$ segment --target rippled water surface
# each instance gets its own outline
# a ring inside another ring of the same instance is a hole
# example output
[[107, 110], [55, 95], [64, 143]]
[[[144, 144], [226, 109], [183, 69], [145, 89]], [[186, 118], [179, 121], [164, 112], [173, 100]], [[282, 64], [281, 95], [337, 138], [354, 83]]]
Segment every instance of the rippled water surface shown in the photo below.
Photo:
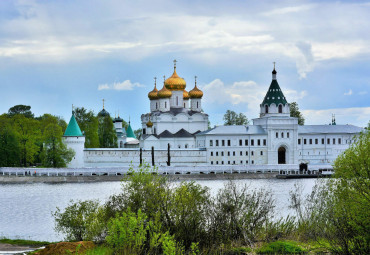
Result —
[[[98, 183], [81, 183], [59, 184], [45, 184], [41, 183], [29, 184], [0, 184], [0, 237], [53, 241], [63, 240], [63, 236], [58, 235], [54, 230], [54, 221], [51, 213], [58, 207], [64, 209], [68, 204], [71, 199], [76, 200], [98, 199], [103, 202], [108, 199], [111, 195], [119, 193], [121, 188], [121, 182], [100, 182]], [[315, 183], [315, 179], [288, 180], [270, 179], [236, 180], [241, 184], [247, 183], [251, 188], [263, 188], [271, 190], [274, 195], [276, 203], [276, 212], [281, 216], [286, 216], [290, 212], [288, 208], [289, 202], [289, 191], [294, 189], [294, 184], [297, 183], [304, 187], [303, 193], [308, 195]], [[216, 194], [218, 189], [223, 187], [227, 180], [214, 180], [206, 181], [202, 180], [197, 182], [210, 188], [212, 194]]]

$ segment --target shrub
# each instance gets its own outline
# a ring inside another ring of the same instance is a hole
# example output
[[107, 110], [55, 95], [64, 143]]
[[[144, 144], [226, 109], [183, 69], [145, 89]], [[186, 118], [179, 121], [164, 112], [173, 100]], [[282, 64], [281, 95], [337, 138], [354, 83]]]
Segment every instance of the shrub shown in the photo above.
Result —
[[308, 252], [303, 248], [302, 248], [293, 242], [287, 241], [277, 241], [275, 242], [269, 243], [256, 250], [257, 255], [258, 254], [302, 254]]
[[104, 235], [105, 225], [103, 208], [99, 206], [99, 202], [90, 200], [86, 201], [79, 201], [75, 203], [71, 199], [70, 203], [62, 213], [58, 206], [56, 210], [53, 214], [55, 221], [55, 230], [62, 233], [66, 234], [66, 240], [71, 241], [82, 241], [89, 240], [100, 241]]

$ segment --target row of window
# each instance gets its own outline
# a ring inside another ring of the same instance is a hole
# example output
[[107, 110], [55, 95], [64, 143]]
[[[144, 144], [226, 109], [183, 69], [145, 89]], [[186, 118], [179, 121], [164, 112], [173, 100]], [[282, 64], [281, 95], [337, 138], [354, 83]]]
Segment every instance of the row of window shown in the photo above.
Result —
[[[290, 133], [288, 132], [287, 131], [285, 136], [284, 134], [286, 133], [282, 132], [281, 131], [280, 138], [286, 138], [284, 137], [289, 138], [290, 138]], [[279, 138], [279, 132], [276, 132], [276, 138]]]
[[[318, 138], [314, 139], [308, 139], [304, 138], [303, 141], [303, 143], [304, 145], [308, 144], [312, 145], [313, 143], [317, 145], [318, 143], [319, 145], [319, 140]], [[338, 144], [342, 144], [342, 139], [340, 138], [338, 138], [338, 140], [335, 139], [337, 138], [331, 138], [333, 139], [327, 138], [327, 140], [326, 144], [331, 144], [331, 140], [332, 140], [332, 144], [336, 144], [336, 142], [338, 142]], [[325, 144], [325, 140], [323, 137], [321, 140], [321, 144], [323, 145]], [[299, 146], [302, 142], [302, 139], [298, 139], [298, 144]]]
[[[210, 156], [214, 156], [214, 153], [216, 155], [215, 156], [224, 156], [224, 151], [216, 151], [215, 153], [212, 150], [210, 153]], [[231, 156], [231, 152], [229, 150], [227, 153], [227, 156]], [[236, 152], [234, 150], [232, 153], [232, 156], [236, 156]], [[239, 154], [241, 156], [243, 156], [243, 151], [240, 151]], [[245, 156], [248, 156], [248, 151], [245, 151]], [[251, 151], [251, 156], [254, 156], [254, 151]], [[263, 156], [263, 151], [260, 151], [260, 155]]]
[[[221, 146], [225, 146], [226, 142], [227, 142], [227, 146], [231, 146], [231, 140], [215, 140], [215, 145], [216, 147]], [[263, 144], [264, 147], [265, 145], [266, 147], [267, 143], [266, 139], [256, 139], [256, 143], [257, 146], [261, 146]], [[250, 140], [246, 139], [244, 141], [244, 146], [249, 146], [249, 141]], [[255, 146], [255, 140], [253, 139], [251, 139], [250, 142], [250, 146]], [[210, 140], [209, 143], [209, 145], [211, 148], [214, 144], [214, 140]], [[243, 139], [239, 139], [239, 146], [243, 146]]]
[[[222, 165], [224, 165], [224, 161], [219, 161], [221, 162], [217, 161], [211, 161], [211, 165], [213, 165], [215, 163], [217, 165], [219, 165], [219, 163]], [[231, 165], [236, 165], [236, 161], [232, 161], [231, 163], [231, 161], [227, 161], [228, 166], [229, 165], [233, 164]], [[249, 164], [249, 161], [247, 160], [246, 159], [245, 164]], [[254, 160], [251, 160], [251, 164], [254, 164]], [[240, 163], [242, 165], [244, 161], [241, 160]]]

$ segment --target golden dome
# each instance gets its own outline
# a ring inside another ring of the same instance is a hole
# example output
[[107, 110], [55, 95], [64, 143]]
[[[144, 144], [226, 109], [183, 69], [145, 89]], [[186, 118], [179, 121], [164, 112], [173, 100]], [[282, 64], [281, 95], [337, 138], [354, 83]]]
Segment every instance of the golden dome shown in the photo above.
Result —
[[185, 80], [177, 75], [176, 71], [176, 67], [174, 67], [174, 71], [171, 77], [170, 77], [165, 81], [165, 85], [167, 89], [172, 90], [184, 90], [186, 86], [186, 84]]
[[191, 97], [189, 97], [189, 93], [185, 90], [183, 90], [183, 100], [187, 100]]
[[150, 128], [154, 125], [153, 124], [150, 119], [149, 120], [146, 124], [147, 127]]
[[164, 87], [160, 90], [159, 90], [157, 94], [159, 98], [170, 98], [172, 96], [172, 92], [168, 89], [167, 90], [166, 86], [162, 86]]
[[148, 97], [150, 100], [154, 100], [158, 99], [158, 91], [156, 87], [156, 83], [155, 86], [153, 90], [148, 93]]
[[189, 90], [189, 94], [190, 98], [201, 98], [203, 97], [203, 93], [199, 88], [198, 90], [196, 83], [195, 86], [190, 92]]

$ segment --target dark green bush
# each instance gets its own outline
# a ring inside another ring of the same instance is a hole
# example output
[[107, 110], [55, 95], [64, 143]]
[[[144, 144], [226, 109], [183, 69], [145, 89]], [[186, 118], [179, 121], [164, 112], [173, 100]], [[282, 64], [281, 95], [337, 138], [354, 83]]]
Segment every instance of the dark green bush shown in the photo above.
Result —
[[308, 252], [303, 248], [302, 248], [293, 242], [287, 241], [278, 241], [270, 243], [269, 243], [256, 250], [257, 254], [302, 254]]

